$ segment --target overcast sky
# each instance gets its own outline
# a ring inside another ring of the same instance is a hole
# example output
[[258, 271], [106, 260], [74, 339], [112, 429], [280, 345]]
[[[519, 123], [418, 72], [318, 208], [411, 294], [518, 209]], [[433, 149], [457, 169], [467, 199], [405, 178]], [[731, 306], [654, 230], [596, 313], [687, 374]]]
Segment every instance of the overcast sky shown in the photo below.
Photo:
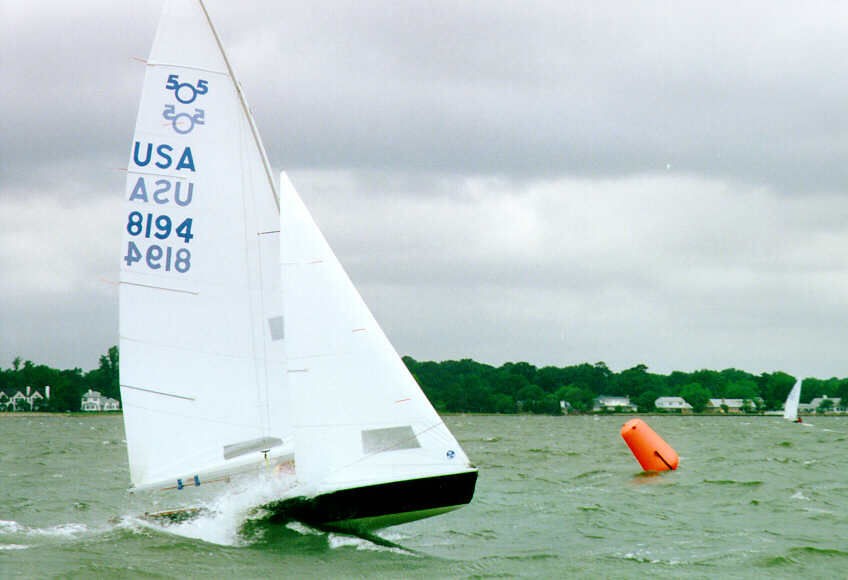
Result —
[[[844, 2], [480, 2], [434, 1], [280, 2], [207, 0], [207, 5], [251, 103], [273, 167], [286, 170], [399, 353], [427, 361], [469, 357], [494, 364], [524, 359], [540, 366], [602, 361], [619, 371], [643, 362], [654, 372], [735, 367], [757, 373], [783, 370], [798, 377], [848, 376], [848, 14]], [[127, 161], [145, 67], [132, 57], [147, 58], [162, 3], [155, 1], [0, 1], [0, 367], [8, 368], [15, 356], [64, 368], [92, 368], [118, 337], [116, 280], [120, 263], [120, 214]]]

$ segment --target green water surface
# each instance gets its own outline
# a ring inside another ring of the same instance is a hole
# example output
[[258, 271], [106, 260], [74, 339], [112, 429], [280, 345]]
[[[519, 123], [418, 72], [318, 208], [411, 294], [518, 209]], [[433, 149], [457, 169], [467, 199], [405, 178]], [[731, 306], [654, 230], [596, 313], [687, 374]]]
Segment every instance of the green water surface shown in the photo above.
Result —
[[481, 472], [473, 504], [450, 514], [384, 530], [380, 535], [401, 547], [386, 547], [360, 538], [320, 532], [297, 524], [278, 526], [252, 520], [236, 509], [188, 527], [159, 528], [140, 521], [126, 492], [129, 482], [122, 422], [120, 416], [24, 417], [0, 416], [0, 578], [635, 578], [644, 576], [664, 578], [848, 578], [848, 417], [813, 417], [800, 426], [775, 417], [646, 417], [647, 422], [677, 450], [681, 459], [678, 471], [645, 476], [618, 434], [627, 417], [450, 416], [445, 420]]

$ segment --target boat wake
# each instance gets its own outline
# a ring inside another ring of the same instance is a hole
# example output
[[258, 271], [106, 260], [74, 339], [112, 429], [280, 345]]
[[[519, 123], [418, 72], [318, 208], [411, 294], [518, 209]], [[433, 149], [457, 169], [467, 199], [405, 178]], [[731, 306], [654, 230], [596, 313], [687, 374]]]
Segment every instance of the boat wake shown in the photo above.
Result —
[[93, 529], [82, 523], [71, 522], [42, 527], [25, 525], [13, 520], [0, 520], [0, 551], [25, 550], [30, 548], [39, 547], [47, 543], [75, 541], [99, 532], [101, 530]]
[[270, 504], [290, 494], [295, 485], [294, 476], [282, 475], [269, 475], [244, 481], [216, 497], [191, 508], [154, 514], [128, 515], [118, 521], [119, 526], [136, 531], [152, 531], [184, 537], [224, 546], [244, 547], [265, 544], [287, 543], [293, 540], [314, 539], [326, 544], [328, 549], [353, 548], [360, 550], [385, 550], [416, 556], [414, 551], [397, 544], [394, 540], [402, 539], [401, 535], [367, 533], [352, 535], [319, 529], [295, 520], [288, 521], [283, 524], [276, 523], [280, 514], [272, 514], [259, 506]]
[[242, 535], [242, 529], [246, 522], [252, 519], [265, 517], [264, 511], [257, 507], [278, 499], [289, 493], [296, 483], [293, 475], [282, 474], [260, 476], [235, 482], [224, 492], [199, 504], [184, 509], [137, 516], [127, 516], [122, 520], [127, 524], [221, 545], [236, 546], [246, 545], [252, 543]]

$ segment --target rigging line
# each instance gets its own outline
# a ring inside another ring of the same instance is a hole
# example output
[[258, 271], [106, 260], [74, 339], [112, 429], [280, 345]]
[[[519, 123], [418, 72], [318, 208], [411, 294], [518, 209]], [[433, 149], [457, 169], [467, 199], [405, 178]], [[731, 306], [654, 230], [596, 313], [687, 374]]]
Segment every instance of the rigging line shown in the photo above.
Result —
[[227, 75], [227, 72], [189, 65], [165, 62], [145, 61], [148, 67], [155, 67], [159, 66], [166, 67], [187, 69], [192, 70], [225, 76]]
[[181, 289], [169, 288], [145, 284], [122, 281], [118, 282], [119, 285], [126, 285], [152, 289], [193, 295], [197, 295], [200, 293], [196, 291], [185, 290]]
[[120, 384], [120, 387], [143, 392], [174, 398], [182, 399], [190, 401], [194, 401], [197, 400], [193, 397], [184, 396], [150, 389], [127, 385], [125, 384]]
[[254, 248], [256, 253], [255, 260], [259, 284], [258, 300], [252, 291], [248, 297], [251, 311], [250, 320], [250, 342], [254, 358], [255, 385], [257, 401], [260, 407], [260, 415], [264, 415], [264, 423], [261, 428], [264, 435], [270, 435], [271, 425], [270, 392], [271, 375], [268, 364], [269, 348], [266, 332], [266, 301], [265, 282], [266, 274], [264, 266], [265, 258], [265, 250], [262, 236], [251, 237], [248, 230], [259, 229], [260, 221], [259, 213], [261, 205], [256, 195], [263, 193], [260, 183], [256, 183], [253, 172], [243, 170], [251, 164], [251, 147], [249, 139], [243, 139], [243, 132], [239, 131], [239, 155], [241, 164], [242, 206], [245, 223], [251, 226], [244, 231], [245, 253], [245, 263], [249, 266], [251, 262], [250, 247]]
[[[241, 86], [230, 63], [219, 36], [211, 19], [203, 0], [197, 0], [205, 16], [211, 32], [219, 49], [220, 53], [237, 94], [243, 111], [248, 122], [253, 140], [259, 154], [278, 214], [280, 209], [280, 200], [271, 170], [268, 158], [257, 129], [256, 124], [247, 102]], [[267, 349], [264, 338], [264, 323], [262, 328], [262, 340], [265, 377], [264, 394], [266, 413], [266, 430], [270, 428], [270, 416], [268, 387], [269, 377], [267, 362]], [[265, 316], [264, 302], [260, 293], [260, 320]], [[262, 278], [262, 269], [261, 265], [262, 255], [260, 246], [259, 251], [260, 268], [260, 283]], [[255, 330], [252, 334], [253, 352], [256, 353]], [[253, 203], [253, 212], [255, 217], [258, 208], [254, 196]], [[262, 395], [260, 386], [260, 401]]]
[[248, 120], [252, 135], [259, 151], [267, 179], [271, 189], [278, 213], [280, 208], [280, 199], [272, 174], [267, 155], [261, 141], [253, 116], [250, 112], [245, 96], [231, 66], [228, 58], [215, 28], [209, 15], [203, 0], [198, 0], [200, 6], [207, 20], [209, 26], [223, 59], [230, 77], [238, 95], [241, 106]]
[[188, 177], [184, 176], [177, 175], [173, 175], [161, 173], [140, 171], [132, 169], [126, 168], [117, 168], [117, 170], [132, 175], [147, 177], [157, 177], [165, 179], [171, 179], [177, 181], [184, 182], [188, 182]]

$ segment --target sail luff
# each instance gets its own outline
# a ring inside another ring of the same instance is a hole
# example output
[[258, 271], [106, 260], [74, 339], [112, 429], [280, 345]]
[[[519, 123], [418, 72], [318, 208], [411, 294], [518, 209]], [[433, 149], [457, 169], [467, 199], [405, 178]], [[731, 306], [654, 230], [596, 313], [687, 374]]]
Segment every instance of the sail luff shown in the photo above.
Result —
[[280, 205], [279, 196], [273, 176], [267, 154], [256, 126], [255, 121], [241, 86], [234, 72], [216, 29], [209, 15], [203, 0], [198, 0], [212, 34], [215, 40], [235, 89], [239, 97], [239, 101], [245, 115], [248, 120], [252, 135], [260, 154], [268, 183], [271, 189], [278, 212]]

